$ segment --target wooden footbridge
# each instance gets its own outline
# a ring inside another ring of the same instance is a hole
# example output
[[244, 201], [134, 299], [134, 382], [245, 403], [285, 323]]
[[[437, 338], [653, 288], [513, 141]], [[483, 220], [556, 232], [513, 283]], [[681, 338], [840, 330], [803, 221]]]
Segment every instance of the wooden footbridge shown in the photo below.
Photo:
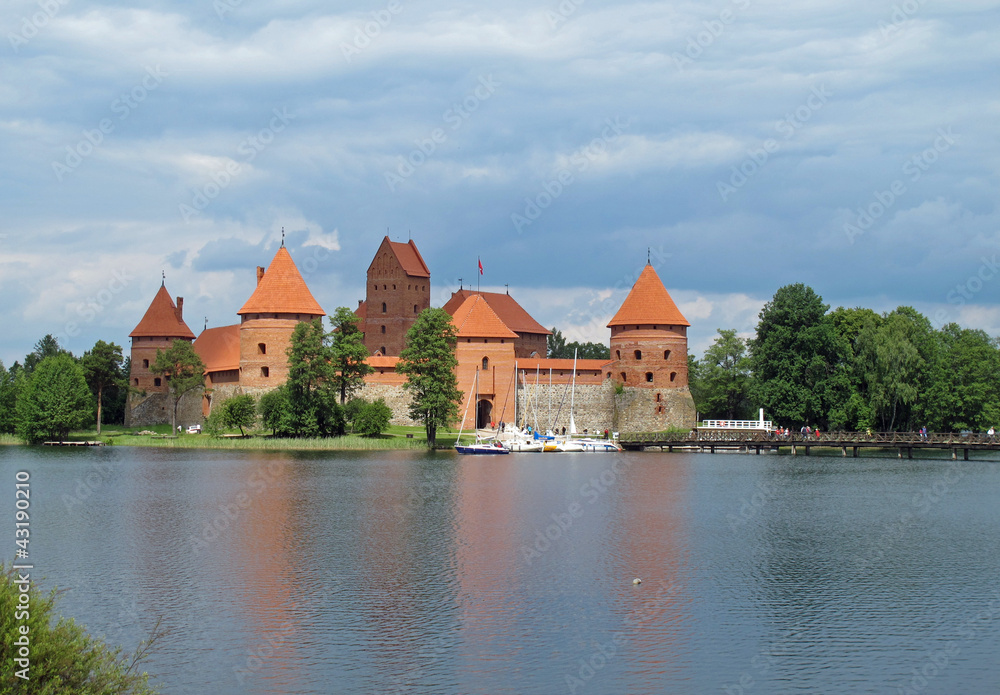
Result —
[[843, 457], [850, 451], [855, 458], [864, 449], [897, 450], [899, 458], [913, 459], [913, 450], [949, 450], [956, 461], [960, 451], [964, 460], [969, 460], [969, 451], [989, 451], [1000, 452], [1000, 441], [986, 434], [964, 433], [938, 433], [925, 435], [915, 432], [893, 433], [824, 432], [819, 435], [790, 434], [786, 438], [773, 432], [709, 429], [697, 429], [687, 433], [637, 433], [620, 435], [619, 443], [626, 450], [642, 450], [657, 449], [670, 452], [677, 451], [712, 453], [719, 451], [737, 451], [748, 453], [777, 452], [787, 448], [793, 456], [801, 452], [808, 456], [813, 448], [840, 449]]

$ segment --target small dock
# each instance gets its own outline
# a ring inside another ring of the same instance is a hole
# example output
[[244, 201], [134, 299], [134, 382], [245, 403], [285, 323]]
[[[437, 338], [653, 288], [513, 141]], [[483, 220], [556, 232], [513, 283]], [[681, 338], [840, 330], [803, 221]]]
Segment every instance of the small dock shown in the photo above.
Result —
[[57, 446], [61, 447], [68, 446], [90, 446], [88, 447], [104, 446], [104, 442], [100, 441], [49, 441], [43, 442], [43, 446]]
[[949, 450], [954, 461], [961, 455], [964, 460], [969, 460], [969, 451], [988, 451], [1000, 453], [1000, 445], [996, 438], [983, 434], [942, 433], [923, 436], [918, 433], [873, 433], [839, 432], [823, 433], [819, 436], [795, 434], [783, 437], [770, 432], [713, 429], [693, 431], [685, 434], [645, 433], [621, 434], [619, 442], [624, 449], [632, 451], [655, 449], [668, 452], [679, 451], [710, 453], [725, 451], [760, 454], [764, 452], [778, 452], [786, 448], [793, 456], [801, 453], [808, 456], [813, 448], [840, 449], [842, 456], [858, 457], [861, 450], [870, 449], [895, 450], [899, 458], [912, 459], [914, 450]]

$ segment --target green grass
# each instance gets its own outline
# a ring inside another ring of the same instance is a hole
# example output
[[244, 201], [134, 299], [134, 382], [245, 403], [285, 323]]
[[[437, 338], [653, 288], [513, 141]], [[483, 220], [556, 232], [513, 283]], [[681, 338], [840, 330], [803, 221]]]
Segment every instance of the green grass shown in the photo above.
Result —
[[[122, 425], [103, 425], [99, 436], [94, 428], [72, 432], [67, 439], [71, 441], [103, 441], [106, 445], [196, 449], [275, 450], [422, 450], [427, 448], [424, 428], [420, 426], [390, 426], [387, 432], [379, 437], [372, 438], [349, 434], [342, 437], [324, 438], [276, 438], [263, 431], [247, 432], [247, 437], [231, 436], [225, 437], [202, 434], [187, 434], [186, 430], [171, 436], [171, 425], [139, 426], [126, 428]], [[458, 430], [438, 430], [436, 448], [452, 448], [458, 437]], [[24, 443], [14, 435], [0, 435], [0, 445], [15, 445]], [[474, 438], [474, 433], [464, 432], [462, 441], [471, 442]], [[156, 436], [136, 434], [141, 430], [154, 432]], [[236, 431], [225, 434], [240, 434]]]

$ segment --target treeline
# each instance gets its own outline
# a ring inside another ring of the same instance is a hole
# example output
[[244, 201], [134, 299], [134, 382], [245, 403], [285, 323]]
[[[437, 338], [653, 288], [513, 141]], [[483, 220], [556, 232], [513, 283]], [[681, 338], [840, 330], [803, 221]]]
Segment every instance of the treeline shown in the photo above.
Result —
[[935, 330], [927, 318], [911, 307], [903, 306], [882, 315], [866, 308], [830, 308], [813, 289], [801, 283], [780, 288], [760, 313], [755, 338], [743, 339], [733, 330], [722, 330], [700, 360], [689, 356], [689, 383], [702, 419], [757, 419], [757, 409], [763, 406], [767, 420], [795, 429], [806, 424], [828, 430], [912, 431], [924, 426], [934, 431], [984, 431], [1000, 423], [1000, 342], [981, 330], [962, 328], [953, 322]]
[[123, 424], [128, 392], [129, 359], [123, 356], [121, 346], [100, 341], [78, 358], [62, 348], [52, 335], [47, 335], [35, 344], [33, 351], [26, 356], [23, 363], [17, 361], [8, 369], [0, 361], [0, 433], [17, 435], [29, 443], [47, 439], [64, 439], [70, 431], [95, 422], [99, 433], [101, 424]]

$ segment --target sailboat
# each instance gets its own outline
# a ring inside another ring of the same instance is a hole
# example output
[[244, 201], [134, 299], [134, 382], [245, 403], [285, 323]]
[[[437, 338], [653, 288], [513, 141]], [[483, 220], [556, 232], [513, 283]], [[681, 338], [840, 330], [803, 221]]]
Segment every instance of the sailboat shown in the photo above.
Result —
[[573, 438], [577, 433], [574, 417], [575, 395], [575, 384], [577, 369], [577, 354], [575, 350], [574, 355], [571, 395], [569, 436], [564, 438], [558, 438], [551, 442], [546, 443], [544, 451], [551, 452], [618, 452], [623, 450], [615, 441], [587, 437], [583, 438]]
[[[461, 444], [461, 438], [464, 428], [464, 423], [468, 413], [468, 409], [471, 404], [471, 399], [463, 415], [462, 423], [455, 447], [456, 452], [460, 454], [495, 455], [509, 454], [510, 452], [499, 440], [488, 440], [480, 436], [477, 431], [476, 440], [474, 444], [465, 445]], [[475, 399], [478, 403], [478, 381], [479, 371], [477, 367], [475, 379]]]

